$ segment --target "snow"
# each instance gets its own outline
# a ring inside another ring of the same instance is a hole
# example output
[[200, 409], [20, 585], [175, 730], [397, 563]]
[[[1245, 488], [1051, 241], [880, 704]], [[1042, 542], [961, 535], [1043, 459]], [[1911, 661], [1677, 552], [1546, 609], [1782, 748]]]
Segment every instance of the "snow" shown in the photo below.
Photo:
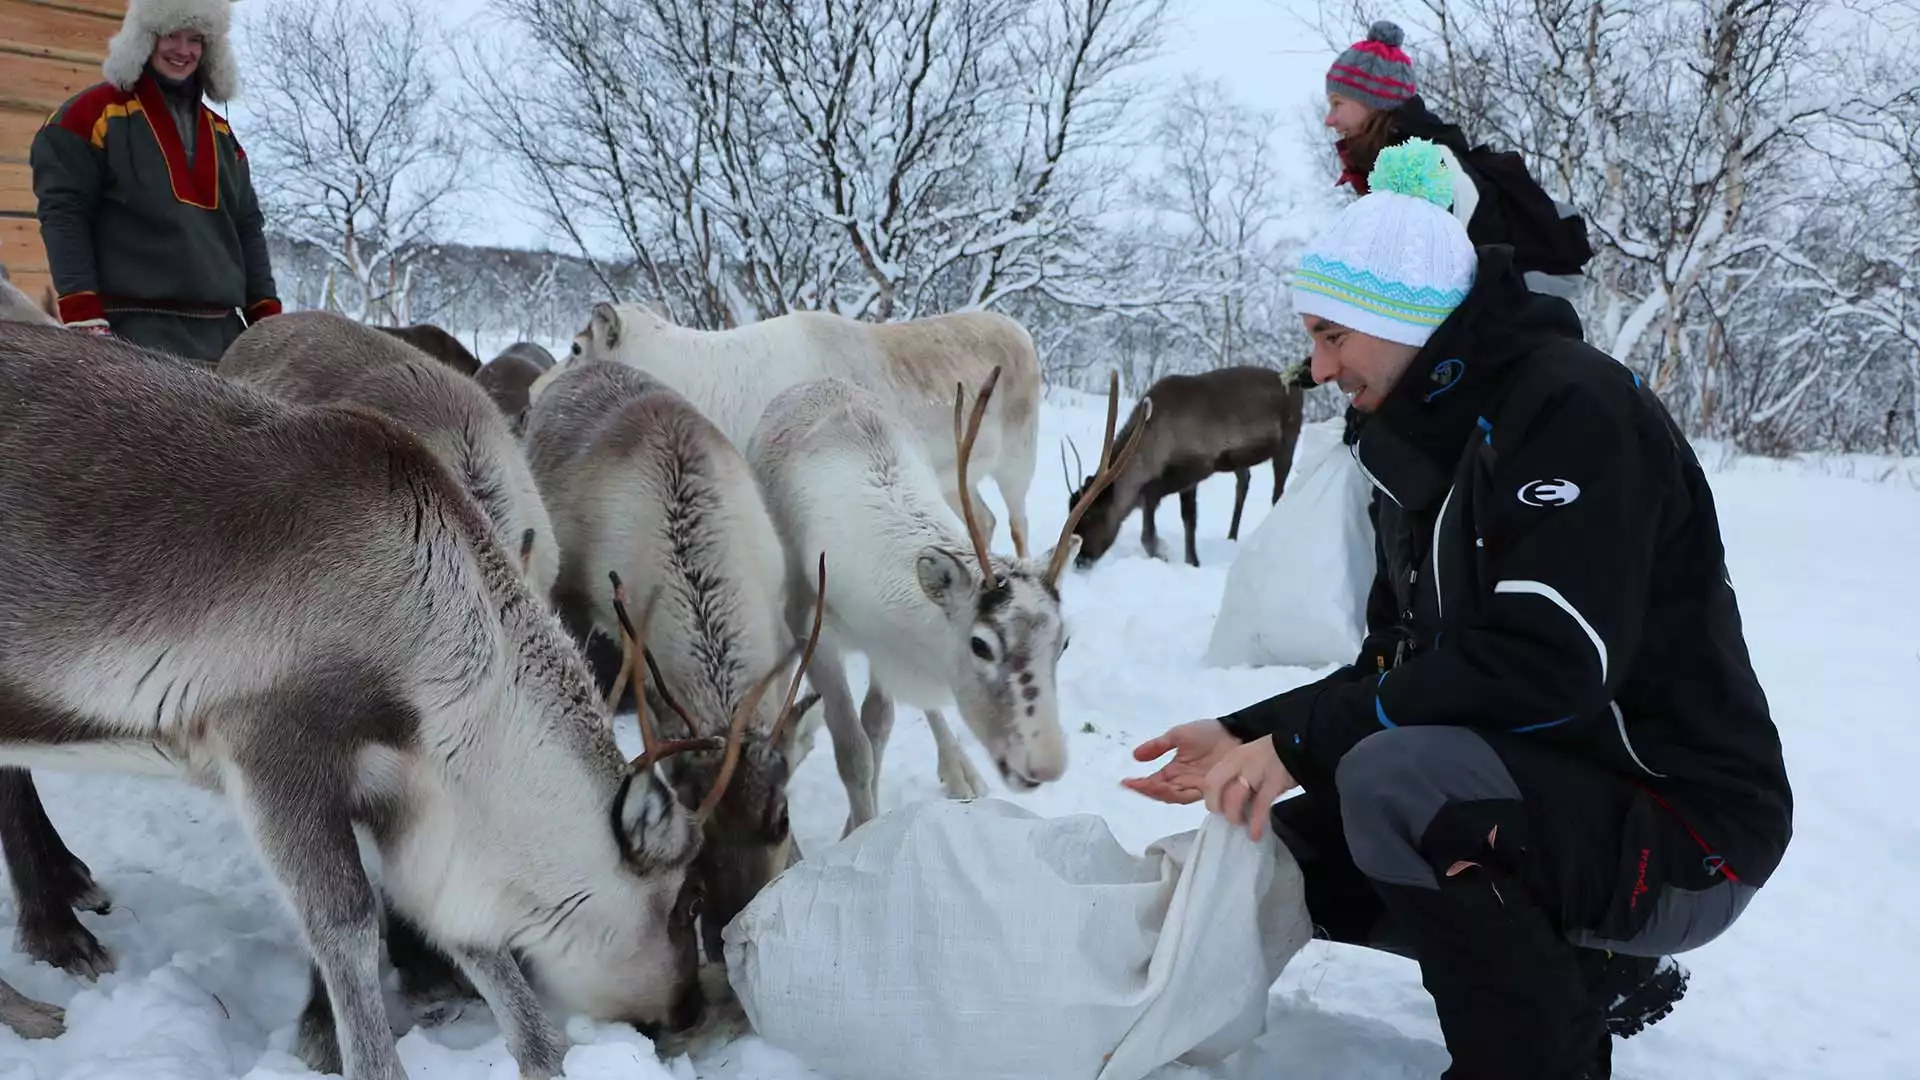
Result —
[[[1627, 1080], [1912, 1076], [1920, 1042], [1909, 1013], [1920, 999], [1920, 923], [1908, 911], [1920, 888], [1920, 818], [1912, 812], [1911, 773], [1920, 744], [1911, 689], [1920, 670], [1919, 581], [1905, 566], [1920, 528], [1920, 463], [1861, 458], [1777, 462], [1707, 453], [1751, 650], [1779, 721], [1797, 801], [1796, 838], [1775, 878], [1726, 936], [1684, 959], [1694, 973], [1688, 998], [1660, 1025], [1615, 1047], [1615, 1076]], [[0, 979], [68, 1010], [68, 1034], [32, 1043], [0, 1030], [0, 1078], [7, 1080], [275, 1080], [313, 1075], [287, 1052], [305, 993], [305, 964], [296, 929], [223, 802], [176, 782], [148, 778], [40, 773], [37, 780], [52, 819], [116, 902], [110, 915], [79, 915], [115, 955], [118, 970], [89, 985], [7, 948], [0, 952]], [[1119, 778], [1145, 771], [1129, 757], [1132, 745], [1174, 723], [1221, 712], [1319, 676], [1325, 669], [1207, 669], [1200, 664], [1236, 546], [1224, 539], [1234, 481], [1223, 474], [1201, 489], [1200, 569], [1144, 558], [1134, 519], [1101, 563], [1062, 585], [1075, 637], [1059, 668], [1073, 760], [1065, 780], [1026, 796], [994, 790], [1043, 814], [1099, 812], [1129, 851], [1197, 825], [1201, 809], [1157, 805], [1119, 787]], [[1214, 1071], [1168, 1067], [1155, 1080], [1341, 1076], [1360, 1080], [1432, 1080], [1447, 1060], [1416, 966], [1401, 958], [1315, 942], [1297, 956], [1272, 991], [1270, 1032], [1227, 1066]], [[752, 1036], [659, 1063], [653, 1045], [627, 1028], [572, 1019], [569, 1078], [802, 1080], [815, 1076], [787, 1054]], [[486, 1009], [473, 1004], [449, 1024], [406, 1031], [400, 1056], [415, 1080], [477, 1080], [517, 1075]], [[846, 807], [825, 733], [793, 779], [792, 820], [803, 847], [813, 851], [836, 838]], [[918, 714], [902, 709], [885, 760], [881, 808], [939, 796], [933, 742]], [[1043, 413], [1043, 456], [1067, 432], [1083, 447], [1097, 446], [1105, 405], [1091, 396], [1056, 391]], [[1030, 504], [1043, 551], [1066, 510], [1066, 493], [1044, 459]], [[1252, 485], [1243, 536], [1264, 519], [1269, 491], [1263, 475]], [[1178, 510], [1166, 505], [1159, 523], [1169, 549], [1178, 555]], [[1332, 425], [1315, 425], [1301, 445], [1333, 437]]]

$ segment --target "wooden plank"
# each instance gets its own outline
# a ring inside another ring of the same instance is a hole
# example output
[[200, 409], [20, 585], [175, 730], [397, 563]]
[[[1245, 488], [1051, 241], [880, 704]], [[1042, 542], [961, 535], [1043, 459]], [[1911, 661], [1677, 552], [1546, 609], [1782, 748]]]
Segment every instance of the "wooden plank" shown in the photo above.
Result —
[[29, 165], [0, 162], [0, 214], [23, 213], [31, 214], [36, 211], [37, 201], [33, 191], [31, 170]]
[[126, 0], [16, 0], [20, 2], [50, 8], [95, 15], [110, 18], [117, 24], [124, 14], [127, 7]]
[[118, 20], [108, 15], [87, 12], [30, 0], [0, 0], [0, 49], [30, 54], [55, 55], [74, 60], [86, 60], [97, 64], [105, 57], [108, 41], [118, 28]]
[[43, 119], [71, 96], [103, 80], [103, 75], [98, 64], [0, 53], [0, 106], [36, 113]]
[[41, 300], [45, 291], [51, 287], [52, 279], [39, 238], [37, 221], [0, 217], [0, 262], [6, 265], [10, 281], [36, 302]]
[[33, 138], [45, 120], [44, 114], [22, 110], [0, 109], [0, 163], [26, 163], [29, 159], [30, 149]]

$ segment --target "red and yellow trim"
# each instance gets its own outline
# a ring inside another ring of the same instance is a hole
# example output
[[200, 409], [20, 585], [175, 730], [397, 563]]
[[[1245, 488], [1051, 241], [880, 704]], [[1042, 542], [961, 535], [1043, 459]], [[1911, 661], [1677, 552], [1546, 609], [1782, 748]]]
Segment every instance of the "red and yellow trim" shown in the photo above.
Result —
[[185, 149], [171, 112], [167, 107], [158, 86], [150, 77], [143, 75], [135, 86], [137, 100], [144, 110], [147, 122], [165, 158], [174, 195], [179, 202], [209, 210], [217, 210], [219, 206], [218, 162], [212, 114], [203, 104], [197, 109], [197, 145], [206, 151], [196, 154], [191, 168], [187, 163]]
[[283, 310], [281, 302], [274, 298], [267, 298], [256, 302], [245, 309], [246, 320], [250, 324], [266, 318], [281, 314]]

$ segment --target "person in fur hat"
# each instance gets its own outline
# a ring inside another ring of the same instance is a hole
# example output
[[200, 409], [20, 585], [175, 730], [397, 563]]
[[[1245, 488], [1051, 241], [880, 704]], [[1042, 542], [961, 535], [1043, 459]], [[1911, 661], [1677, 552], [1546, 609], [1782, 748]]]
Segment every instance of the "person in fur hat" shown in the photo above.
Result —
[[280, 312], [260, 211], [244, 152], [226, 119], [204, 104], [204, 97], [224, 103], [239, 93], [238, 67], [229, 43], [230, 0], [133, 0], [103, 62], [105, 80], [71, 97], [52, 114], [33, 139], [30, 160], [41, 228], [63, 324], [89, 332], [116, 335], [210, 368], [248, 323]]

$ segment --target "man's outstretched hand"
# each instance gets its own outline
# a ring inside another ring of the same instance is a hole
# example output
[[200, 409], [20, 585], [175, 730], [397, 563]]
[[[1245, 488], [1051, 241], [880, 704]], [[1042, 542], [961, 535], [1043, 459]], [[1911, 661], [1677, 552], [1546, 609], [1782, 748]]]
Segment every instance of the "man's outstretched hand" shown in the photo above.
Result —
[[1172, 751], [1175, 757], [1150, 776], [1123, 778], [1123, 786], [1164, 803], [1187, 804], [1203, 799], [1210, 811], [1221, 813], [1231, 824], [1247, 826], [1254, 841], [1264, 838], [1269, 816], [1265, 810], [1297, 784], [1277, 756], [1270, 736], [1243, 744], [1214, 719], [1181, 724], [1135, 748], [1133, 755], [1137, 761], [1152, 761]]
[[1159, 801], [1177, 804], [1188, 804], [1204, 798], [1204, 781], [1209, 771], [1242, 743], [1216, 720], [1206, 719], [1179, 725], [1135, 748], [1132, 757], [1141, 762], [1153, 761], [1171, 751], [1176, 754], [1173, 759], [1149, 776], [1123, 778], [1123, 786]]

